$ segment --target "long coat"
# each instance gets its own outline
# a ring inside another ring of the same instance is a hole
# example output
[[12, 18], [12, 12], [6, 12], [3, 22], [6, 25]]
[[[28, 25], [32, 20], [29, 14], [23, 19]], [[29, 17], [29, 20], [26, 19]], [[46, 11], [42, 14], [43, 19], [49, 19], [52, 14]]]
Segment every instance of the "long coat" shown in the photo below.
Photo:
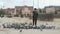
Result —
[[35, 11], [33, 11], [33, 19], [37, 19], [38, 17], [38, 13], [35, 9]]

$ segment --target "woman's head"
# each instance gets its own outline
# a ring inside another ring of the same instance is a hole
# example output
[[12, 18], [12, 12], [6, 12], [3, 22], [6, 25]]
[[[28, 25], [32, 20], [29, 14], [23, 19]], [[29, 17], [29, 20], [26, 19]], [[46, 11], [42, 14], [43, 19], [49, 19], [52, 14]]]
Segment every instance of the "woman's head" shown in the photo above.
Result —
[[37, 10], [35, 7], [34, 10]]

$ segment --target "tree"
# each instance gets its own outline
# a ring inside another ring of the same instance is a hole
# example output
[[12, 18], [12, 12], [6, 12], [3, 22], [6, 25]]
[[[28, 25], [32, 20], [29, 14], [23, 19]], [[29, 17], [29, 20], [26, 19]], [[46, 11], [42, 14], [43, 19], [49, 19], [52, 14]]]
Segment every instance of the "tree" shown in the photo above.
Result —
[[0, 17], [4, 15], [4, 10], [2, 9], [0, 9]]
[[55, 11], [55, 14], [57, 14], [57, 11]]
[[41, 9], [39, 9], [39, 12], [42, 13]]

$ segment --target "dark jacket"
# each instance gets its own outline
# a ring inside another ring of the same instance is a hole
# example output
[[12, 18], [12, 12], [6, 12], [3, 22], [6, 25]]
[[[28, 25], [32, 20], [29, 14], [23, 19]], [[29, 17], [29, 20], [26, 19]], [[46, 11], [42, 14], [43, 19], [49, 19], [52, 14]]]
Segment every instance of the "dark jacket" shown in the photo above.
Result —
[[33, 19], [37, 19], [38, 17], [38, 12], [37, 11], [33, 11]]

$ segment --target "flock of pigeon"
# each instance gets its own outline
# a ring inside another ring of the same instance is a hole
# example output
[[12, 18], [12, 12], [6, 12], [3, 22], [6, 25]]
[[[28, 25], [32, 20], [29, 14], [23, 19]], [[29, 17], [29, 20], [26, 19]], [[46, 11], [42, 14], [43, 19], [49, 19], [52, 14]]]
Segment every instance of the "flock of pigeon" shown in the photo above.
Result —
[[32, 23], [27, 24], [29, 23], [5, 23], [1, 25], [4, 27], [2, 28], [10, 28], [19, 29], [17, 30], [21, 29], [20, 32], [22, 32], [22, 29], [40, 29], [42, 31], [44, 29], [55, 29], [55, 26], [49, 26], [51, 25], [46, 26], [48, 25], [42, 25], [44, 24], [37, 26], [33, 26]]

